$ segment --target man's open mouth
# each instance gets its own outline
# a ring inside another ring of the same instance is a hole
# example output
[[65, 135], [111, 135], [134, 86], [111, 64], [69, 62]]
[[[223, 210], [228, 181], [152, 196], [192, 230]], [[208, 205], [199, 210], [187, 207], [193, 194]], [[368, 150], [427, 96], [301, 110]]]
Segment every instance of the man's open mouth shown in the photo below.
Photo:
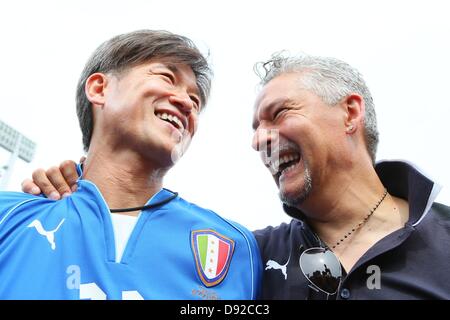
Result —
[[272, 173], [277, 179], [278, 180], [282, 174], [288, 173], [290, 171], [300, 162], [301, 158], [301, 153], [297, 151], [289, 151], [279, 156], [279, 159], [274, 161], [275, 162], [271, 164], [271, 168]]
[[178, 129], [182, 134], [185, 128], [182, 121], [175, 115], [169, 113], [163, 112], [158, 112], [154, 114], [162, 120], [167, 122], [174, 126], [177, 130]]

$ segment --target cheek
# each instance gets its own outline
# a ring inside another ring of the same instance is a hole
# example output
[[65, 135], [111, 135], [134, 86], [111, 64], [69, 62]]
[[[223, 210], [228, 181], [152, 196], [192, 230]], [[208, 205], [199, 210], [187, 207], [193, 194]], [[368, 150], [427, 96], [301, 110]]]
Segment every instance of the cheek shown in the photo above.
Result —
[[199, 116], [196, 114], [192, 114], [189, 119], [189, 130], [192, 136], [195, 134], [198, 128], [199, 120]]
[[138, 94], [129, 89], [125, 87], [121, 87], [107, 96], [105, 105], [106, 109], [108, 109], [112, 112], [117, 112], [128, 113], [137, 103], [138, 98]]
[[121, 99], [123, 101], [127, 101], [131, 104], [144, 104], [146, 105], [158, 100], [162, 99], [166, 99], [170, 94], [169, 85], [163, 81], [159, 80], [153, 80], [151, 81], [144, 81], [128, 86], [123, 92]]
[[173, 89], [173, 86], [167, 82], [161, 79], [157, 78], [153, 78], [149, 80], [148, 79], [139, 84], [139, 88], [136, 89], [140, 91], [144, 92], [147, 94], [151, 94], [157, 96], [163, 96], [170, 95], [170, 93]]
[[300, 146], [300, 143], [307, 143], [310, 138], [310, 135], [312, 131], [312, 126], [306, 121], [297, 117], [287, 117], [279, 127], [279, 133]]

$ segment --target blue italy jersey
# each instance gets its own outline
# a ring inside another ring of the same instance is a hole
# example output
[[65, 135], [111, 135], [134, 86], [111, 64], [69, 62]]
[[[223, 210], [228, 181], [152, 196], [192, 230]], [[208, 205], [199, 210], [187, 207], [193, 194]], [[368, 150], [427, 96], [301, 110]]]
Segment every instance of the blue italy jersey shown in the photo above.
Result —
[[85, 180], [79, 180], [77, 193], [58, 201], [16, 192], [0, 192], [0, 299], [255, 299], [259, 289], [262, 266], [255, 238], [249, 231], [236, 223], [225, 220], [212, 211], [201, 208], [174, 195], [171, 191], [163, 189], [152, 198], [148, 204], [154, 204], [173, 197], [171, 201], [159, 206], [142, 211], [131, 234], [120, 262], [115, 262], [115, 245], [113, 228], [109, 209], [95, 184]]

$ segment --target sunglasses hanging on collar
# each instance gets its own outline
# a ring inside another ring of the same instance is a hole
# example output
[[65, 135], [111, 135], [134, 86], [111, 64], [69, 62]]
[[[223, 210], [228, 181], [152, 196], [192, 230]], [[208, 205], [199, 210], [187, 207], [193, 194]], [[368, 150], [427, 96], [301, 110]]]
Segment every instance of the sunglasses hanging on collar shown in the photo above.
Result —
[[309, 282], [312, 289], [323, 292], [323, 293], [327, 294], [327, 299], [330, 295], [334, 295], [338, 291], [342, 277], [342, 268], [340, 262], [334, 253], [327, 248], [315, 247], [303, 251], [299, 259], [300, 268], [303, 274]]

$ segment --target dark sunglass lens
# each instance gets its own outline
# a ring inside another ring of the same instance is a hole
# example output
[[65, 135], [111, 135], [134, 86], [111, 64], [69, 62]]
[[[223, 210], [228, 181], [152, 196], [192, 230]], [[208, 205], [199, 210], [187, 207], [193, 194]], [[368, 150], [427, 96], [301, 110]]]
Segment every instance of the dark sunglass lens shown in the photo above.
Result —
[[334, 253], [327, 249], [321, 248], [312, 248], [303, 252], [300, 258], [300, 266], [305, 277], [316, 286], [323, 291], [329, 294], [334, 294], [337, 290], [339, 286], [341, 277], [342, 276], [340, 263]]

